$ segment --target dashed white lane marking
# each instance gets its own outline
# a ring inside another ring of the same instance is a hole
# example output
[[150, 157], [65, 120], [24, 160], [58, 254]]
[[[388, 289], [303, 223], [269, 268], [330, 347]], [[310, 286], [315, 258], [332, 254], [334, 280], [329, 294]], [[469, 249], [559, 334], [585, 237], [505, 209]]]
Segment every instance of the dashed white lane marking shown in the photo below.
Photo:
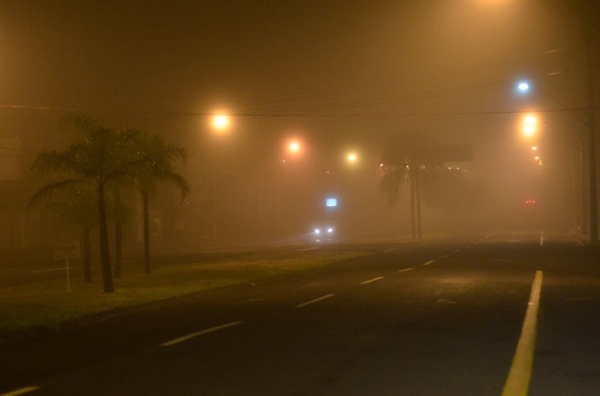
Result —
[[454, 254], [460, 253], [462, 251], [459, 249], [455, 251], [454, 250]]
[[579, 243], [581, 246], [586, 246], [584, 244], [580, 239], [576, 238]]
[[472, 245], [469, 245], [465, 246], [465, 249], [471, 248], [469, 247]]
[[22, 388], [6, 393], [0, 395], [1, 396], [16, 396], [31, 392], [41, 388], [38, 386], [28, 386], [30, 387], [26, 387]]
[[527, 395], [532, 371], [537, 327], [537, 319], [543, 275], [543, 271], [536, 271], [535, 277], [532, 286], [530, 296], [521, 334], [509, 373], [507, 380], [504, 386], [502, 396], [523, 395]]
[[397, 248], [390, 248], [385, 250], [382, 252], [387, 253], [392, 252], [397, 250]]
[[544, 232], [542, 229], [540, 239], [540, 246], [543, 246], [544, 244]]
[[452, 254], [447, 254], [443, 256], [440, 258], [444, 259], [452, 256]]
[[334, 296], [334, 294], [329, 294], [324, 296], [323, 296], [307, 302], [297, 305], [296, 304], [296, 308], [301, 308], [314, 303], [330, 298]]
[[415, 269], [413, 268], [404, 268], [406, 269], [402, 269], [397, 272], [405, 272], [410, 271]]
[[231, 327], [236, 326], [242, 323], [241, 321], [238, 321], [207, 329], [194, 333], [186, 335], [164, 343], [159, 346], [164, 347], [175, 345], [179, 343], [184, 342], [192, 338], [196, 337], [221, 330], [227, 328]]
[[305, 248], [299, 250], [301, 251], [305, 251], [316, 250], [319, 248], [317, 247], [308, 247], [310, 248]]
[[426, 266], [427, 266], [434, 263], [434, 260], [431, 260], [427, 262], [421, 265]]
[[360, 283], [362, 285], [363, 285], [378, 281], [382, 279], [384, 279], [384, 277], [382, 276], [378, 277], [376, 277], [376, 278], [365, 281]]
[[600, 296], [591, 296], [587, 297], [567, 297], [566, 300], [569, 301], [584, 301], [599, 300], [600, 298]]

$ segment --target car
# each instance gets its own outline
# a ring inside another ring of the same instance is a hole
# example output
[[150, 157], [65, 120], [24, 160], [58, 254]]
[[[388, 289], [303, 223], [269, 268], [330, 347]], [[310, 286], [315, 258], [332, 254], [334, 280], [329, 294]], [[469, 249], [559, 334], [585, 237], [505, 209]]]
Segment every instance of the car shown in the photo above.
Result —
[[332, 242], [336, 240], [338, 232], [337, 225], [334, 221], [323, 221], [316, 224], [313, 228], [311, 235], [313, 241], [318, 242]]

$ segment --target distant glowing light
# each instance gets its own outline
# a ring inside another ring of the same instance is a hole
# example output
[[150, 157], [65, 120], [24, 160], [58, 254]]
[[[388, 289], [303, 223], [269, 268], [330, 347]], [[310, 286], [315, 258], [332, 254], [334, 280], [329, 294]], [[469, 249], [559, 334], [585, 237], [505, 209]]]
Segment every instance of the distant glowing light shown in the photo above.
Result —
[[212, 120], [212, 124], [214, 128], [220, 131], [222, 131], [226, 129], [230, 126], [230, 119], [228, 116], [221, 114], [217, 115], [215, 115]]
[[314, 230], [315, 234], [320, 234], [320, 230], [318, 229], [316, 229]]
[[535, 156], [535, 160], [539, 160], [541, 158], [539, 156]]
[[338, 204], [337, 199], [338, 198], [327, 198], [325, 203], [326, 205], [326, 207], [337, 207]]
[[301, 147], [299, 142], [295, 141], [289, 143], [288, 149], [292, 154], [296, 154], [300, 152]]
[[349, 153], [347, 156], [347, 158], [348, 162], [353, 163], [355, 163], [356, 162], [358, 158], [356, 154], [354, 153]]
[[533, 115], [527, 115], [524, 120], [525, 124], [531, 125], [535, 125], [537, 122], [537, 118]]
[[523, 122], [523, 127], [522, 131], [525, 136], [530, 137], [534, 135], [537, 129], [537, 117], [533, 115], [528, 115], [524, 117]]
[[536, 151], [538, 149], [537, 146], [533, 146], [532, 149], [534, 151]]
[[518, 90], [523, 93], [528, 91], [530, 87], [529, 83], [525, 82], [520, 82], [517, 87], [518, 87]]

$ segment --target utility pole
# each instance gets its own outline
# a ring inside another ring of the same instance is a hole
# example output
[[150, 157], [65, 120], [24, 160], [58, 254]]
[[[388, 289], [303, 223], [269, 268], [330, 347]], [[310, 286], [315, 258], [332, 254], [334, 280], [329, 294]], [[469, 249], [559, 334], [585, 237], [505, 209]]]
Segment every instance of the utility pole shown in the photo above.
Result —
[[590, 112], [589, 127], [589, 185], [590, 191], [589, 198], [590, 230], [590, 242], [594, 243], [598, 243], [598, 207], [597, 184], [595, 136], [595, 124], [594, 91], [592, 42], [592, 38], [588, 36], [587, 41], [587, 58], [588, 80], [589, 112]]
[[590, 242], [594, 243], [598, 243], [598, 192], [596, 156], [595, 137], [595, 109], [594, 107], [595, 99], [593, 71], [593, 41], [598, 38], [598, 29], [583, 17], [568, 6], [561, 0], [555, 0], [562, 8], [566, 9], [570, 16], [577, 21], [578, 24], [584, 27], [586, 37], [587, 55], [588, 85], [589, 117], [588, 127], [589, 125], [589, 137], [588, 139], [589, 149], [588, 153], [589, 157], [589, 213], [590, 237]]

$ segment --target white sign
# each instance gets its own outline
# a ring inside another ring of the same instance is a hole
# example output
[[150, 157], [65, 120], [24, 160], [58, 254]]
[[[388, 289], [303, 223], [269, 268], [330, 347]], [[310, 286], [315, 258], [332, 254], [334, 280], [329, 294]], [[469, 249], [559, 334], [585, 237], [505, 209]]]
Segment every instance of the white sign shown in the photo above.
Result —
[[69, 243], [59, 244], [54, 245], [53, 254], [54, 259], [73, 259], [81, 257], [80, 252], [80, 246], [79, 241], [74, 241]]

